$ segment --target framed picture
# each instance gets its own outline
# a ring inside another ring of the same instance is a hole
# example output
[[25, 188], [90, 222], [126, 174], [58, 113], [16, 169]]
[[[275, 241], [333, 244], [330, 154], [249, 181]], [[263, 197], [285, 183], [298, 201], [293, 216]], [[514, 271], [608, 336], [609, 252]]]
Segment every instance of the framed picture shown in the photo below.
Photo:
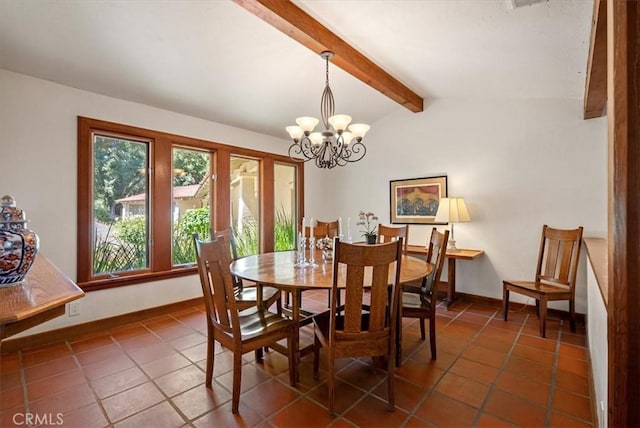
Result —
[[406, 224], [447, 224], [445, 223], [435, 223], [435, 217], [438, 209], [440, 198], [447, 197], [447, 176], [416, 178], [390, 181], [390, 197], [391, 223]]

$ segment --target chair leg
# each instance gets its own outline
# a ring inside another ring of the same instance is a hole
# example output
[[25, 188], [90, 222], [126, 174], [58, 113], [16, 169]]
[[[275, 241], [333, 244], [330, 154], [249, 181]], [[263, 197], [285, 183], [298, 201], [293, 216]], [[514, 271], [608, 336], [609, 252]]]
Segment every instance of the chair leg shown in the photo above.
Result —
[[569, 302], [570, 312], [570, 324], [571, 332], [575, 333], [576, 329], [575, 312], [575, 302], [572, 298]]
[[215, 349], [215, 340], [213, 336], [212, 328], [208, 326], [207, 345], [207, 355], [206, 368], [205, 381], [206, 387], [211, 387], [212, 383], [212, 378], [214, 366]]
[[394, 394], [395, 389], [394, 385], [395, 381], [395, 373], [394, 375], [395, 364], [396, 364], [393, 357], [393, 353], [391, 353], [388, 359], [388, 366], [387, 370], [388, 374], [387, 373], [388, 379], [388, 400], [387, 411], [395, 411], [395, 392]]
[[282, 299], [281, 295], [279, 295], [276, 301], [276, 311], [280, 316], [282, 313]]
[[426, 340], [426, 333], [425, 324], [426, 320], [425, 318], [421, 318], [419, 322], [420, 324], [420, 328], [421, 338], [422, 340]]
[[538, 308], [539, 315], [540, 321], [540, 335], [542, 338], [546, 337], [546, 327], [547, 305], [547, 301], [545, 300], [539, 299], [541, 300], [536, 300], [536, 301]]
[[400, 366], [402, 359], [402, 317], [401, 315], [396, 324], [396, 341], [395, 339], [396, 344], [395, 363], [397, 367], [401, 367]]
[[506, 321], [508, 320], [509, 298], [510, 293], [508, 289], [503, 284], [503, 320]]
[[241, 385], [242, 361], [242, 354], [239, 352], [234, 352], [233, 361], [233, 376], [232, 399], [232, 413], [236, 414], [238, 413], [239, 401]]
[[313, 351], [314, 355], [313, 366], [313, 379], [318, 381], [319, 377], [319, 349], [321, 346], [320, 342], [316, 336], [314, 334], [314, 346]]
[[289, 365], [289, 378], [291, 386], [295, 387], [297, 382], [297, 372], [298, 368], [297, 363], [297, 347], [295, 336], [295, 332], [292, 332], [291, 336], [287, 340], [288, 351]]
[[430, 319], [430, 338], [431, 354], [431, 358], [432, 360], [436, 360], [437, 356], [436, 355], [436, 322], [435, 314], [433, 314]]
[[263, 347], [259, 348], [254, 351], [256, 362], [261, 363], [263, 362]]
[[330, 355], [328, 365], [328, 400], [329, 414], [331, 418], [335, 417], [334, 405], [335, 387], [335, 361]]

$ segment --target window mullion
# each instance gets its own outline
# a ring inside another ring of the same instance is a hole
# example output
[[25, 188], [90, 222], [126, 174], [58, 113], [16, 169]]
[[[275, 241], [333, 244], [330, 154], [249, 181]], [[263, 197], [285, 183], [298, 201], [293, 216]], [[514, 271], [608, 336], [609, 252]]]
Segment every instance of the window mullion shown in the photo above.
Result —
[[151, 153], [151, 163], [153, 167], [150, 179], [151, 186], [150, 197], [150, 237], [151, 243], [150, 247], [152, 266], [152, 271], [167, 271], [172, 269], [171, 235], [172, 225], [171, 217], [172, 195], [172, 144], [170, 139], [160, 137], [155, 139]]

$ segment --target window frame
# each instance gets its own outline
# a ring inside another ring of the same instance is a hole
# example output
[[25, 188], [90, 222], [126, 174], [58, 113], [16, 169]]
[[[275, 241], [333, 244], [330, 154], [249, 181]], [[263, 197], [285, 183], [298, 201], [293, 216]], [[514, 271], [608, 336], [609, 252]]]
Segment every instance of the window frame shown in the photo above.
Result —
[[[302, 215], [304, 204], [304, 163], [292, 160], [286, 156], [153, 130], [85, 117], [78, 115], [77, 248], [77, 283], [85, 291], [90, 291], [167, 279], [197, 273], [196, 267], [188, 265], [172, 266], [172, 225], [172, 151], [174, 147], [192, 148], [209, 151], [211, 155], [210, 169], [212, 174], [211, 187], [210, 215], [212, 227], [218, 231], [230, 226], [230, 160], [233, 155], [256, 159], [259, 163], [259, 193], [260, 217], [259, 252], [269, 252], [274, 250], [274, 163], [289, 164], [296, 167], [296, 211]], [[143, 271], [121, 272], [115, 278], [93, 274], [93, 138], [95, 133], [105, 135], [149, 142], [149, 192], [150, 196], [149, 211], [149, 268]]]

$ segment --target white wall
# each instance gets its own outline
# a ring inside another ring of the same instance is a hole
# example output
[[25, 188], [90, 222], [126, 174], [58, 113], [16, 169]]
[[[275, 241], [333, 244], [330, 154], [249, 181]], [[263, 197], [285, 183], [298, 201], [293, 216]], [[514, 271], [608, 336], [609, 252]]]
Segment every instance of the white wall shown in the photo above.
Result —
[[[370, 210], [379, 215], [383, 223], [390, 223], [389, 180], [440, 175], [447, 175], [449, 196], [464, 196], [473, 221], [456, 225], [455, 234], [458, 247], [486, 250], [485, 256], [473, 261], [462, 261], [457, 264], [457, 289], [462, 292], [502, 299], [502, 279], [533, 279], [542, 224], [562, 228], [585, 227], [585, 236], [606, 237], [606, 122], [604, 118], [585, 121], [582, 117], [582, 100], [432, 100], [420, 114], [401, 111], [374, 124], [365, 139], [368, 150], [366, 157], [358, 163], [329, 171], [310, 168], [306, 171], [306, 195], [321, 195], [321, 198], [306, 198], [306, 216], [327, 219], [350, 216], [353, 222], [359, 210]], [[586, 261], [582, 257], [577, 292], [577, 312], [586, 313]], [[428, 226], [410, 226], [409, 244], [424, 244], [432, 227]], [[567, 303], [555, 303], [550, 306], [567, 310]], [[523, 298], [512, 293], [512, 300], [524, 302]], [[356, 226], [351, 225], [354, 238], [359, 236]]]
[[[486, 255], [472, 262], [458, 263], [458, 290], [464, 292], [501, 299], [502, 279], [528, 278], [533, 276], [541, 227], [545, 223], [555, 227], [585, 226], [585, 236], [606, 236], [606, 123], [605, 119], [582, 120], [582, 100], [439, 100], [428, 103], [423, 113], [415, 114], [402, 110], [374, 124], [365, 141], [369, 152], [361, 162], [326, 172], [306, 164], [305, 190], [306, 218], [330, 219], [351, 217], [354, 238], [358, 236], [354, 223], [359, 209], [375, 211], [384, 223], [389, 223], [389, 180], [447, 174], [450, 196], [465, 196], [473, 222], [458, 225], [455, 233], [459, 248], [484, 248]], [[76, 276], [76, 233], [77, 115], [284, 154], [289, 145], [288, 141], [87, 92], [0, 70], [0, 194], [12, 194], [31, 220], [29, 226], [41, 236], [41, 251], [72, 278]], [[28, 334], [183, 300], [201, 295], [196, 276], [88, 293], [81, 303], [80, 317], [62, 317], [26, 332]], [[586, 264], [583, 259], [579, 279], [577, 312], [586, 312]], [[424, 244], [431, 228], [425, 226], [411, 226], [410, 244]]]
[[[18, 206], [25, 210], [30, 226], [40, 236], [40, 251], [73, 280], [76, 276], [77, 136], [77, 116], [84, 116], [228, 144], [283, 154], [288, 146], [287, 141], [138, 104], [107, 97], [5, 71], [0, 69], [0, 195], [9, 194], [15, 197]], [[201, 293], [197, 275], [88, 293], [80, 302], [81, 315], [71, 318], [63, 316], [23, 333], [29, 334], [198, 297]]]

